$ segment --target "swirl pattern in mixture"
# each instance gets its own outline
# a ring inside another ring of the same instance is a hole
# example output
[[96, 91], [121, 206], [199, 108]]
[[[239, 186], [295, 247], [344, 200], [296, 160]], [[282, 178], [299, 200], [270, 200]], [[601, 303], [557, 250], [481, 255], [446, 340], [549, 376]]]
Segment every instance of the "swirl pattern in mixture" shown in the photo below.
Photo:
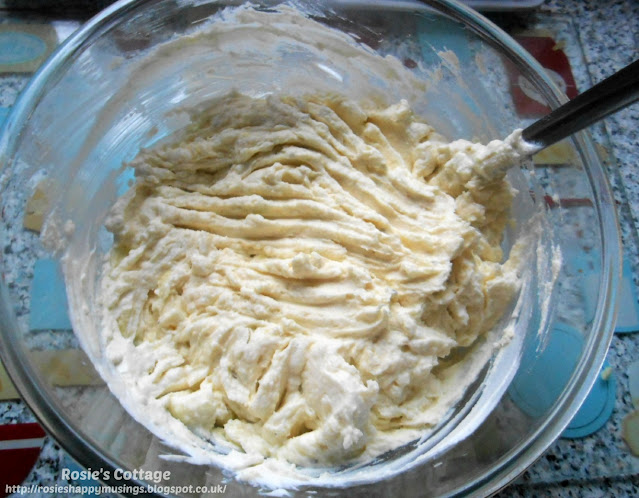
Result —
[[501, 240], [514, 193], [494, 161], [515, 160], [517, 153], [507, 142], [492, 142], [486, 146], [461, 140], [450, 143], [414, 115], [405, 102], [390, 106], [350, 102], [336, 95], [254, 98], [236, 93], [221, 98], [196, 115], [187, 130], [135, 158], [136, 183], [114, 208], [107, 225], [116, 240], [101, 283], [105, 313], [118, 326], [110, 333], [124, 337], [134, 355], [116, 347], [107, 348], [111, 360], [123, 376], [135, 377], [135, 387], [203, 438], [221, 438], [249, 453], [302, 465], [325, 465], [377, 454], [413, 439], [439, 422], [463, 391], [464, 385], [450, 385], [449, 372], [503, 316], [518, 288], [516, 263], [502, 260]]

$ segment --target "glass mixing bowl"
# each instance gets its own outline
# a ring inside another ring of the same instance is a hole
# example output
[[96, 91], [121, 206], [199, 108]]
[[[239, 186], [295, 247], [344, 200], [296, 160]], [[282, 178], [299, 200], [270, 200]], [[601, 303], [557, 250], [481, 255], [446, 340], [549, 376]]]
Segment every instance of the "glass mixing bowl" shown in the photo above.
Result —
[[[175, 486], [227, 484], [226, 493], [245, 496], [260, 490], [237, 481], [226, 470], [160, 458], [173, 451], [127, 413], [105, 385], [94, 375], [67, 320], [51, 317], [65, 311], [64, 291], [57, 290], [59, 253], [48, 250], [38, 232], [43, 212], [55, 205], [59, 220], [49, 223], [49, 237], [67, 243], [67, 259], [90, 247], [97, 256], [108, 250], [109, 241], [102, 227], [103, 215], [129, 184], [130, 172], [122, 163], [186, 123], [179, 113], [169, 113], [180, 106], [193, 106], [232, 87], [258, 94], [286, 87], [288, 79], [302, 75], [336, 90], [348, 90], [347, 66], [342, 73], [319, 53], [309, 54], [285, 42], [275, 58], [238, 48], [233, 58], [221, 60], [215, 50], [188, 50], [157, 65], [140, 62], [157, 46], [198, 30], [225, 7], [243, 3], [206, 0], [120, 1], [91, 20], [54, 53], [24, 90], [7, 121], [0, 145], [3, 255], [0, 312], [2, 358], [19, 391], [48, 432], [84, 467], [103, 470], [99, 477], [112, 486], [146, 484], [123, 470], [170, 470], [170, 480], [161, 484]], [[355, 496], [489, 494], [511, 482], [557, 438], [579, 407], [600, 371], [613, 331], [620, 264], [620, 245], [614, 205], [606, 178], [590, 138], [582, 132], [564, 143], [562, 164], [547, 165], [541, 157], [530, 167], [510, 172], [511, 180], [519, 191], [513, 211], [516, 226], [506, 234], [506, 250], [532, 213], [543, 211], [546, 225], [526, 293], [526, 304], [518, 313], [515, 337], [480, 374], [468, 393], [420, 449], [411, 444], [371, 464], [367, 471], [336, 482], [334, 487], [303, 486], [292, 493]], [[454, 1], [345, 1], [293, 2], [293, 6], [383, 55], [392, 55], [419, 79], [438, 82], [424, 86], [424, 95], [413, 102], [415, 109], [447, 137], [482, 140], [506, 137], [512, 129], [528, 124], [513, 105], [512, 88], [521, 88], [552, 109], [566, 99], [539, 65], [506, 34], [478, 14]], [[552, 288], [552, 247], [559, 247], [564, 259]], [[100, 356], [100, 343], [88, 340], [82, 344], [90, 357]], [[392, 100], [402, 98], [403, 86], [384, 86]], [[61, 360], [72, 378], [64, 380], [52, 365]], [[79, 288], [91, 294], [96, 269]], [[259, 8], [272, 9], [280, 2], [262, 2]]]

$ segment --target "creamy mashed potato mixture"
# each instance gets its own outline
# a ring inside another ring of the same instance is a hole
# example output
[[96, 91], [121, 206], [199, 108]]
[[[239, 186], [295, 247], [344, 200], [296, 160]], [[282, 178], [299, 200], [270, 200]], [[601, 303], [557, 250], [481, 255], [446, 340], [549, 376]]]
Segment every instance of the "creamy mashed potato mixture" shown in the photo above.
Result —
[[100, 284], [107, 358], [138, 400], [180, 422], [201, 439], [222, 442], [260, 461], [271, 458], [302, 466], [327, 466], [373, 457], [412, 440], [442, 421], [472, 379], [458, 383], [460, 368], [512, 304], [519, 285], [517, 257], [505, 258], [500, 247], [514, 192], [504, 174], [523, 154], [519, 134], [485, 145], [459, 140], [450, 143], [414, 114], [404, 101], [388, 106], [322, 93], [301, 96], [273, 95], [258, 99], [237, 92], [224, 95], [193, 115], [189, 128], [143, 152], [133, 161], [136, 183], [115, 205], [106, 224], [115, 241]]

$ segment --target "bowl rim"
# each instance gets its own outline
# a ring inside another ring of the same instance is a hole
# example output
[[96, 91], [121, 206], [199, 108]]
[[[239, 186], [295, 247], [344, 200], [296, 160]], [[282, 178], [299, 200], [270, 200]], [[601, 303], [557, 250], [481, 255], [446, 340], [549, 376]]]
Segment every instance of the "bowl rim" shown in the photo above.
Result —
[[[590, 336], [584, 348], [591, 353], [582, 358], [557, 404], [536, 431], [528, 437], [527, 443], [510, 451], [497, 462], [491, 471], [453, 491], [452, 495], [475, 493], [483, 495], [491, 494], [506, 486], [528, 468], [552, 443], [568, 424], [585, 399], [598, 376], [613, 336], [621, 277], [621, 237], [611, 188], [602, 163], [587, 132], [580, 132], [572, 137], [581, 154], [595, 202], [594, 206], [602, 239], [600, 291]], [[117, 461], [105, 455], [92, 441], [88, 441], [60, 414], [64, 411], [55, 409], [57, 405], [38, 384], [36, 375], [28, 361], [22, 361], [26, 356], [26, 349], [4, 331], [20, 329], [10, 305], [11, 301], [6, 284], [2, 280], [0, 287], [0, 350], [8, 373], [24, 400], [42, 425], [74, 459], [80, 462], [90, 462], [88, 466], [113, 471], [120, 467]], [[119, 0], [94, 16], [62, 43], [32, 77], [16, 101], [6, 121], [0, 140], [0, 163], [6, 169], [11, 167], [11, 161], [19, 142], [18, 137], [42, 98], [49, 83], [63, 74], [66, 66], [88, 41], [115, 26], [129, 12], [159, 0]], [[421, 4], [430, 7], [454, 20], [464, 23], [465, 27], [508, 57], [524, 75], [543, 88], [545, 97], [553, 108], [566, 101], [566, 97], [534, 58], [504, 31], [479, 13], [455, 0], [415, 0]], [[106, 480], [106, 484], [124, 484], [147, 487], [146, 482], [131, 480]], [[393, 3], [382, 0], [370, 2], [378, 5]]]

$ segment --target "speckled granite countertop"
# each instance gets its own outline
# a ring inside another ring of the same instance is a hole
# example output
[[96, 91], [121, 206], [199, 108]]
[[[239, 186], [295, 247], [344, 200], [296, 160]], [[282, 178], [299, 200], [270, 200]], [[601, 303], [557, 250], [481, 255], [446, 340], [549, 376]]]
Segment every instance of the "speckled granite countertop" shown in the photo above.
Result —
[[[627, 366], [639, 358], [639, 332], [614, 336], [607, 358], [616, 375], [616, 401], [612, 416], [603, 428], [594, 434], [580, 439], [558, 439], [540, 459], [517, 480], [500, 493], [499, 497], [568, 496], [639, 496], [639, 458], [633, 457], [621, 437], [621, 420], [633, 409], [628, 388]], [[569, 58], [578, 88], [583, 89], [639, 58], [639, 2], [632, 0], [548, 0], [536, 11], [502, 14], [492, 13], [488, 16], [507, 30], [551, 27], [557, 41], [565, 40], [564, 50]], [[639, 104], [613, 115], [591, 131], [596, 141], [607, 149], [611, 158], [611, 181], [620, 210], [625, 256], [633, 266], [635, 284], [639, 283], [639, 249], [636, 243], [639, 226], [639, 184], [636, 180], [639, 169]], [[66, 465], [65, 454], [53, 440], [47, 440], [39, 459], [25, 484], [61, 485], [60, 469]], [[4, 74], [0, 76], [0, 106], [10, 107], [28, 80], [28, 76]], [[0, 423], [24, 422], [33, 421], [33, 416], [23, 402], [0, 403]], [[83, 1], [74, 1], [55, 11], [56, 16], [67, 17], [82, 18]], [[9, 0], [0, 0], [0, 18], [12, 15], [10, 10], [27, 4]], [[47, 7], [64, 3], [43, 0], [41, 4]], [[106, 3], [87, 2], [95, 8]], [[61, 29], [70, 29], [68, 24]]]

